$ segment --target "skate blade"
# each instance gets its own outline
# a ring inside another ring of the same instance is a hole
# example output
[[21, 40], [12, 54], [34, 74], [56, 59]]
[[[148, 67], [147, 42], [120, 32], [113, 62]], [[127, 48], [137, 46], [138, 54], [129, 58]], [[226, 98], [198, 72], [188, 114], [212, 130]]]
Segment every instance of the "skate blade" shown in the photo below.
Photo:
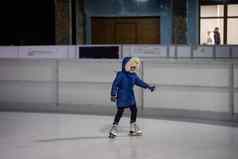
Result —
[[110, 133], [108, 137], [111, 139], [115, 138], [117, 136], [114, 134]]
[[131, 133], [130, 131], [129, 136], [142, 136], [144, 134], [142, 133]]

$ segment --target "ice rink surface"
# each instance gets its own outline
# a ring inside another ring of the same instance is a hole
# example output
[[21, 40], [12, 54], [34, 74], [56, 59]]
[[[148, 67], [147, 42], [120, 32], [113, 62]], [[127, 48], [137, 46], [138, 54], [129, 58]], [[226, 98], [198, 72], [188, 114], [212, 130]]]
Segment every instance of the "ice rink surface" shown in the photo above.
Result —
[[222, 126], [185, 122], [181, 122], [164, 120], [148, 119], [138, 119], [138, 123], [145, 134], [140, 137], [128, 137], [129, 121], [127, 117], [122, 118], [119, 129], [119, 137], [112, 139], [108, 139], [108, 134], [113, 118], [109, 116], [104, 116], [60, 114], [34, 113], [18, 113], [0, 112], [0, 159], [238, 159], [238, 127], [232, 127]]

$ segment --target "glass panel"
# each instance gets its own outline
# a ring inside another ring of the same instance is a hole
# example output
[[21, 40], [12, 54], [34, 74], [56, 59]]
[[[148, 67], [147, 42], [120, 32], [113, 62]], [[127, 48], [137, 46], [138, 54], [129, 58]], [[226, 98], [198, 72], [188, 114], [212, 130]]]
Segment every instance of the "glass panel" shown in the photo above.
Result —
[[227, 43], [230, 44], [238, 44], [238, 32], [237, 28], [238, 24], [238, 18], [233, 18], [231, 19], [232, 18], [228, 19], [228, 23], [227, 26], [228, 24], [227, 31]]
[[223, 28], [224, 22], [223, 18], [215, 19], [215, 18], [213, 19], [201, 19], [200, 22], [200, 44], [207, 44], [209, 45], [214, 44], [214, 34], [213, 32], [216, 26], [217, 27], [219, 28], [221, 44], [223, 44]]
[[224, 15], [224, 5], [202, 5], [200, 8], [200, 16], [203, 17], [223, 17]]
[[234, 5], [236, 4], [232, 5], [228, 5], [228, 16], [238, 16], [238, 4]]

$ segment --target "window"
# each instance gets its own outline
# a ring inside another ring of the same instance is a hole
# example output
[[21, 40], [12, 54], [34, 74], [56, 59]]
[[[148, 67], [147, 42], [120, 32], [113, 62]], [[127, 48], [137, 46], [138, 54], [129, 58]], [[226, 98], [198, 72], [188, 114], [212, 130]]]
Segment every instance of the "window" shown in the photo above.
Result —
[[[221, 44], [223, 44], [223, 28], [224, 20], [222, 19], [217, 19], [213, 18], [211, 19], [201, 19], [200, 22], [200, 27], [201, 25], [200, 32], [200, 43], [203, 44], [214, 44], [214, 36], [213, 32], [215, 27], [218, 27], [219, 29], [220, 34]], [[213, 39], [211, 40], [213, 41], [209, 42], [209, 38]]]
[[238, 43], [238, 28], [237, 30], [238, 22], [238, 4], [231, 4], [223, 2], [222, 4], [214, 4], [214, 2], [208, 1], [200, 1], [202, 2], [200, 8], [200, 44], [214, 44], [214, 31], [215, 27], [219, 28], [221, 44], [233, 44], [237, 45]]
[[224, 6], [222, 5], [202, 5], [200, 8], [200, 43], [203, 44], [214, 44], [214, 36], [213, 32], [216, 27], [219, 28], [221, 44], [223, 44], [224, 20]]
[[238, 4], [234, 4], [232, 5], [228, 5], [228, 16], [238, 16]]
[[227, 44], [238, 44], [238, 28], [237, 30], [238, 22], [238, 4], [234, 5], [234, 4], [232, 5], [228, 5], [228, 11], [227, 28]]
[[209, 5], [207, 6], [201, 6], [201, 12], [200, 10], [201, 15], [199, 16], [204, 17], [223, 17], [224, 13], [224, 6], [222, 5]]

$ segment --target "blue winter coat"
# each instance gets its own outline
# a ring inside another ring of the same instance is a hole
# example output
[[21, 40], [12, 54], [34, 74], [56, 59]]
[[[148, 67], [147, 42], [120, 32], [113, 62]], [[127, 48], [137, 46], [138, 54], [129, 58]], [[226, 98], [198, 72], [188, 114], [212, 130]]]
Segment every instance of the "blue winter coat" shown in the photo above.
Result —
[[136, 73], [127, 72], [125, 69], [125, 67], [127, 63], [131, 58], [132, 57], [127, 57], [123, 59], [122, 66], [122, 71], [118, 72], [117, 73], [116, 77], [113, 82], [111, 90], [111, 96], [116, 96], [117, 98], [116, 103], [118, 108], [126, 108], [136, 104], [136, 102], [133, 88], [135, 84], [136, 85], [139, 86], [143, 88], [149, 88], [149, 85], [139, 78]]

